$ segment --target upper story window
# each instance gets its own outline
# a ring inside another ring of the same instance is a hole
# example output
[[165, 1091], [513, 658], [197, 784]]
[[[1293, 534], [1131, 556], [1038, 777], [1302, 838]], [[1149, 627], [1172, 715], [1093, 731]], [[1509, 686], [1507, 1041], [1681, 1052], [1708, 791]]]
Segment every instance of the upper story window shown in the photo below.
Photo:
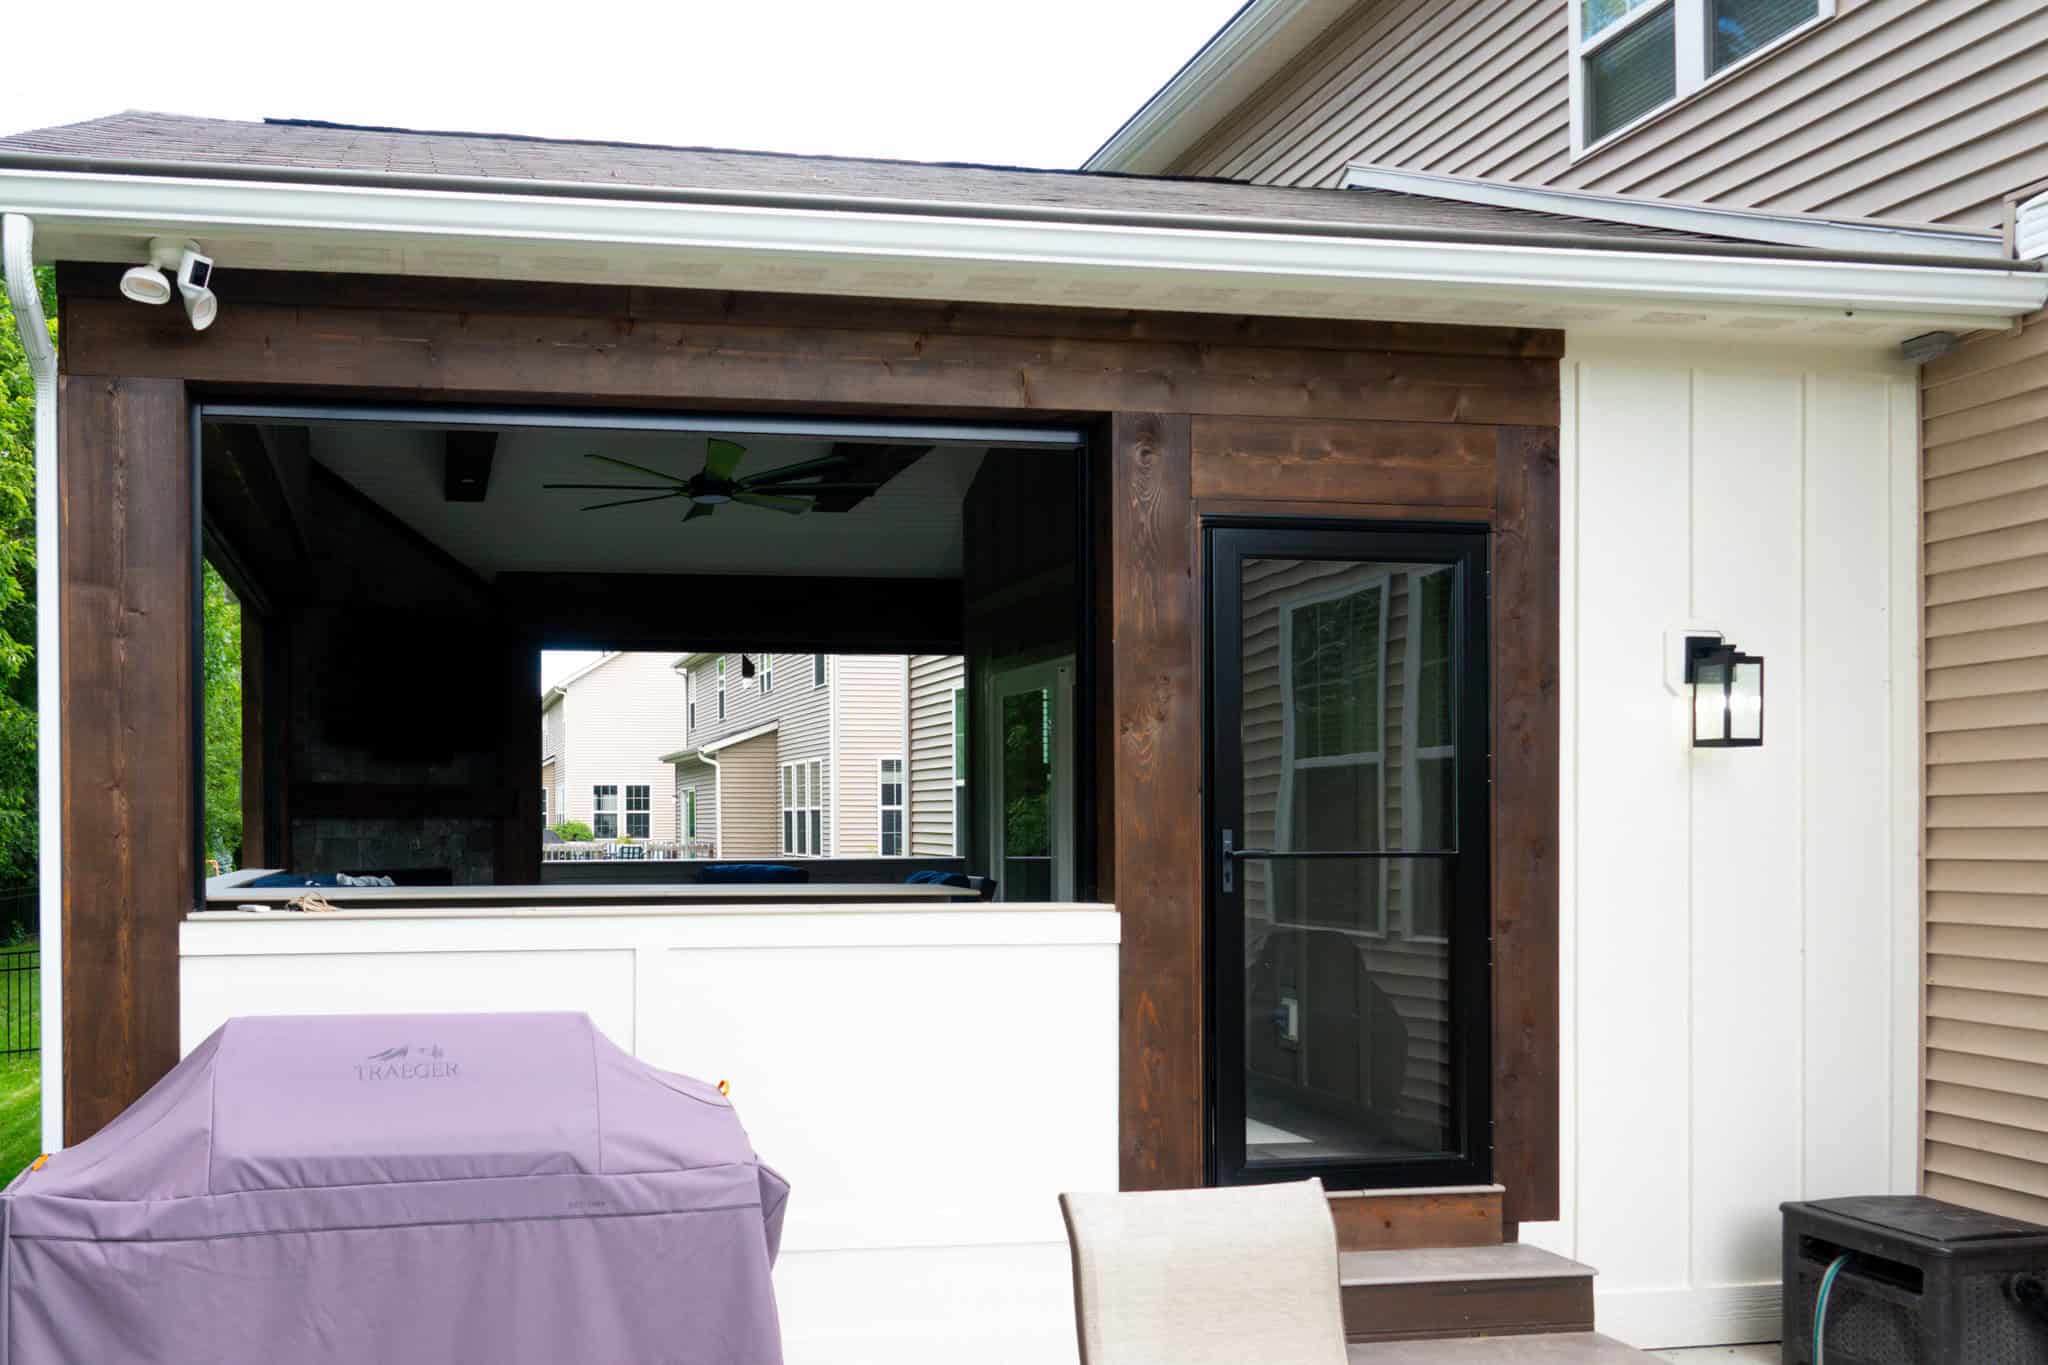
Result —
[[1836, 0], [1573, 0], [1573, 143], [1575, 154], [1602, 142], [1732, 70], [1752, 56], [1833, 14]]
[[774, 667], [774, 654], [762, 654], [759, 672], [759, 689], [762, 694], [771, 693], [773, 689]]
[[827, 656], [823, 654], [813, 655], [813, 688], [821, 688], [825, 686], [827, 681]]
[[716, 666], [717, 690], [717, 715], [720, 720], [724, 719], [726, 714], [726, 658], [722, 655], [718, 660]]
[[694, 677], [686, 670], [683, 675], [686, 701], [686, 741], [694, 737], [697, 726], [696, 702], [694, 682]]

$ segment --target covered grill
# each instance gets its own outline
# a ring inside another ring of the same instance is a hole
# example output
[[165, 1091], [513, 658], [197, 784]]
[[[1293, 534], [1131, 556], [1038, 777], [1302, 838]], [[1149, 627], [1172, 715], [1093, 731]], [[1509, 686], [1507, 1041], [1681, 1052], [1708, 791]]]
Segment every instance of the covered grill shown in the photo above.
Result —
[[598, 1365], [779, 1365], [782, 1353], [770, 1278], [788, 1186], [757, 1159], [731, 1106], [715, 1087], [648, 1067], [614, 1046], [581, 1014], [243, 1018], [228, 1022], [104, 1131], [17, 1178], [1, 1198], [0, 1365], [200, 1361], [221, 1365], [578, 1361]]

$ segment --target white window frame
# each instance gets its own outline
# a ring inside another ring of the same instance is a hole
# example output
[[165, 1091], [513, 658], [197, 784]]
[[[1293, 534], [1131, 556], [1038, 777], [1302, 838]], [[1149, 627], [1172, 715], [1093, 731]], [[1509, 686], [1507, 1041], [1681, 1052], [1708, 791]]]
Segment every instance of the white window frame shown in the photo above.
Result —
[[780, 771], [780, 831], [783, 857], [823, 857], [823, 762], [814, 759], [783, 764]]
[[[648, 784], [623, 784], [621, 790], [621, 811], [623, 838], [649, 841], [652, 837], [652, 786]], [[635, 832], [632, 821], [636, 813], [645, 821], [644, 829], [640, 832]], [[635, 792], [642, 793], [643, 806], [636, 811], [633, 804]]]
[[[878, 797], [877, 850], [880, 857], [904, 857], [907, 852], [907, 776], [905, 760], [900, 757], [883, 757], [878, 760]], [[892, 813], [896, 814], [895, 849], [890, 849], [887, 816]], [[889, 801], [889, 788], [894, 785], [896, 801]]]
[[717, 715], [720, 722], [726, 718], [726, 657], [721, 655], [716, 664], [717, 690]]
[[694, 678], [691, 670], [683, 670], [682, 674], [684, 682], [686, 707], [685, 728], [685, 743], [694, 737], [697, 725], [696, 716], [696, 700], [694, 694]]
[[774, 654], [770, 653], [761, 655], [761, 664], [758, 672], [759, 682], [759, 691], [763, 696], [772, 692], [773, 684]]
[[682, 840], [694, 840], [697, 836], [697, 791], [694, 786], [684, 790], [678, 816]]
[[[1682, 104], [1703, 89], [1729, 77], [1823, 25], [1835, 16], [1838, 0], [1817, 0], [1817, 14], [1719, 71], [1709, 73], [1709, 7], [1714, 0], [1652, 0], [1627, 14], [1590, 39], [1583, 36], [1584, 0], [1569, 0], [1569, 99], [1571, 155], [1574, 161], [1603, 149]], [[1638, 24], [1668, 8], [1674, 8], [1675, 90], [1672, 99], [1592, 141], [1588, 137], [1589, 102], [1585, 75], [1587, 59]]]
[[541, 826], [544, 830], [549, 827], [550, 797], [550, 791], [546, 784], [542, 784], [540, 794], [540, 804]]
[[813, 690], [827, 686], [829, 681], [828, 656], [823, 654], [813, 655]]
[[[621, 785], [616, 783], [592, 784], [592, 812], [591, 827], [594, 839], [603, 840], [618, 838], [622, 811], [619, 804], [622, 799]], [[613, 821], [612, 832], [607, 835], [600, 827], [600, 820], [608, 814]], [[614, 804], [608, 812], [600, 806], [603, 794], [608, 792]]]
[[[1377, 844], [1386, 848], [1386, 762], [1387, 634], [1390, 622], [1391, 574], [1381, 568], [1360, 579], [1351, 579], [1347, 570], [1276, 599], [1280, 633], [1278, 664], [1282, 713], [1281, 772], [1275, 807], [1276, 848], [1292, 849], [1295, 773], [1302, 768], [1348, 766], [1371, 762], [1377, 770], [1379, 786]], [[1379, 592], [1378, 668], [1379, 688], [1376, 750], [1304, 759], [1295, 758], [1295, 698], [1292, 680], [1294, 614], [1303, 608], [1338, 601], [1371, 590]], [[1388, 920], [1388, 859], [1376, 859], [1379, 887], [1376, 925], [1358, 932], [1375, 939], [1385, 938]]]

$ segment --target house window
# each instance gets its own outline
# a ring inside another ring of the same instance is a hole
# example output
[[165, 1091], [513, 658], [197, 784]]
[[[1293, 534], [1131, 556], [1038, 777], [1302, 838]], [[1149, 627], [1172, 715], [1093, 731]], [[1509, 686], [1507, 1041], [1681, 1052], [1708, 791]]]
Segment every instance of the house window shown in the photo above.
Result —
[[686, 702], [686, 740], [694, 735], [697, 724], [696, 702], [693, 675], [686, 671], [683, 675], [684, 679]]
[[880, 855], [886, 857], [901, 856], [904, 852], [904, 764], [901, 758], [884, 758], [880, 762], [879, 801]]
[[763, 654], [759, 672], [760, 682], [759, 691], [764, 695], [772, 692], [773, 684], [774, 654]]
[[651, 837], [651, 785], [627, 785], [626, 790], [626, 833], [629, 838], [646, 839]]
[[813, 688], [823, 688], [827, 682], [827, 656], [822, 654], [813, 655]]
[[783, 854], [791, 856], [822, 856], [822, 763], [813, 761], [783, 765], [781, 769], [781, 800], [783, 831]]
[[1573, 0], [1575, 20], [1570, 34], [1573, 52], [1574, 150], [1581, 152], [1727, 73], [1752, 56], [1832, 15], [1837, 0]]
[[685, 791], [683, 800], [682, 823], [685, 838], [694, 839], [697, 835], [697, 791], [693, 788]]
[[540, 791], [540, 804], [541, 824], [544, 829], [550, 825], [549, 816], [550, 812], [549, 791], [547, 787], [543, 786]]
[[718, 719], [723, 720], [726, 715], [726, 659], [721, 656], [716, 665], [717, 685], [717, 713]]
[[618, 787], [614, 785], [593, 786], [593, 809], [592, 828], [594, 837], [600, 839], [616, 839], [618, 832]]

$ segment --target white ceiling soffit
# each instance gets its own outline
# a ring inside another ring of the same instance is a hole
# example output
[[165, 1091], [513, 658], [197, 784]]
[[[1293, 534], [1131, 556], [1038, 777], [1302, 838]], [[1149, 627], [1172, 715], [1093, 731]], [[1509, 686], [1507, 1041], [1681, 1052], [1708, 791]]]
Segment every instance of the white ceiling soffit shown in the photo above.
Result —
[[136, 261], [150, 235], [195, 236], [216, 260], [224, 319], [233, 316], [232, 271], [240, 268], [480, 278], [1263, 315], [1567, 328], [1608, 333], [1730, 338], [1746, 334], [1868, 347], [1928, 333], [1995, 326], [2048, 304], [2048, 278], [2040, 272], [1376, 238], [1349, 234], [1144, 225], [927, 214], [621, 200], [0, 169], [0, 205], [35, 217], [38, 260]]
[[1085, 162], [1082, 169], [1137, 174], [1160, 174], [1228, 114], [1301, 55], [1352, 5], [1353, 0], [1251, 0]]
[[1638, 226], [1732, 238], [1760, 244], [1791, 246], [1837, 252], [1998, 261], [2008, 259], [2000, 233], [1869, 221], [1858, 222], [1537, 187], [1355, 164], [1346, 170], [1344, 189], [1369, 189]]

